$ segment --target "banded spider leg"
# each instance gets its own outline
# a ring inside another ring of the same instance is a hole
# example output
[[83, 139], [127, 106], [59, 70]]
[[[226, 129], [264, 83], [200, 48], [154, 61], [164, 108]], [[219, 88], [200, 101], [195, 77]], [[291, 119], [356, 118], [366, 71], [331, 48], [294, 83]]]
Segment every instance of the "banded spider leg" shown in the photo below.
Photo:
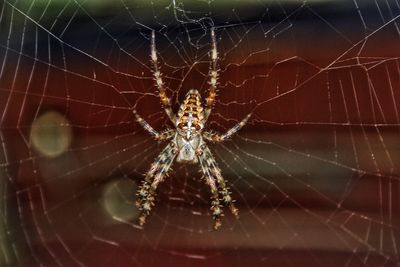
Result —
[[227, 207], [229, 207], [232, 213], [236, 217], [238, 217], [238, 209], [233, 205], [234, 200], [232, 200], [231, 193], [222, 176], [221, 171], [218, 166], [208, 147], [204, 144], [202, 144], [197, 153], [203, 174], [206, 182], [209, 186], [211, 190], [212, 196], [212, 202], [211, 209], [213, 213], [214, 225], [214, 229], [218, 229], [221, 225], [221, 221], [220, 217], [224, 215], [223, 214], [221, 207], [219, 196], [221, 194], [222, 200]]
[[216, 96], [216, 88], [218, 80], [219, 73], [218, 68], [218, 53], [216, 43], [216, 39], [214, 29], [213, 27], [211, 30], [212, 47], [210, 52], [211, 62], [209, 74], [209, 79], [210, 79], [209, 83], [210, 87], [209, 89], [209, 93], [206, 99], [205, 108], [204, 112], [205, 114], [204, 122], [206, 122], [211, 112]]
[[[154, 205], [155, 192], [159, 183], [162, 182], [167, 175], [167, 173], [175, 158], [177, 154], [177, 150], [174, 143], [172, 142], [166, 146], [162, 152], [160, 153], [155, 162], [151, 165], [150, 169], [146, 174], [145, 178], [142, 184], [139, 188], [137, 193], [137, 197], [136, 206], [140, 209], [141, 213], [139, 220], [140, 225], [143, 225], [147, 216]], [[138, 123], [156, 139], [160, 141], [164, 141], [172, 138], [176, 131], [169, 129], [161, 133], [161, 134], [156, 131], [142, 118], [134, 110], [134, 114]]]
[[160, 68], [158, 64], [158, 59], [156, 47], [155, 42], [155, 33], [153, 29], [151, 36], [151, 55], [150, 53], [151, 62], [153, 66], [153, 74], [155, 82], [155, 84], [159, 92], [159, 96], [162, 104], [167, 115], [171, 121], [171, 122], [175, 124], [176, 118], [171, 106], [171, 102], [169, 98], [167, 97], [166, 93], [166, 89], [162, 78], [162, 74]]
[[165, 178], [177, 154], [177, 150], [174, 143], [172, 142], [167, 145], [157, 158], [155, 162], [151, 165], [150, 169], [146, 174], [145, 178], [142, 184], [139, 188], [137, 192], [137, 198], [136, 205], [141, 212], [139, 219], [139, 224], [143, 225], [152, 208], [155, 204], [154, 202], [155, 200], [156, 190], [158, 186]]

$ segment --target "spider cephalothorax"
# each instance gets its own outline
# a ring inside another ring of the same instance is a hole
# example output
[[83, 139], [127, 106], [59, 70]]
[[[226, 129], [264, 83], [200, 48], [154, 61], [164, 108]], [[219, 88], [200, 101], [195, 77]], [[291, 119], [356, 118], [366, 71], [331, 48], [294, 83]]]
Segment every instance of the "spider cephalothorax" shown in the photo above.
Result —
[[201, 168], [205, 181], [210, 188], [212, 194], [211, 199], [211, 208], [214, 221], [214, 228], [217, 229], [221, 224], [220, 218], [223, 214], [221, 207], [221, 202], [228, 206], [234, 215], [238, 217], [238, 210], [234, 205], [231, 197], [231, 193], [223, 178], [215, 160], [205, 142], [204, 139], [212, 142], [220, 142], [226, 140], [246, 124], [250, 114], [232, 128], [222, 135], [203, 130], [206, 122], [211, 112], [211, 109], [215, 100], [218, 74], [217, 63], [218, 58], [214, 31], [212, 28], [211, 33], [212, 41], [210, 77], [210, 83], [209, 94], [204, 103], [204, 108], [198, 90], [192, 89], [188, 92], [176, 115], [173, 113], [169, 99], [166, 95], [166, 92], [158, 63], [157, 54], [155, 46], [155, 35], [154, 31], [152, 32], [151, 43], [151, 59], [153, 67], [153, 73], [156, 85], [159, 91], [160, 99], [169, 118], [174, 125], [175, 129], [168, 129], [160, 134], [156, 131], [134, 111], [137, 120], [156, 140], [163, 141], [171, 140], [159, 155], [146, 174], [145, 178], [137, 193], [137, 200], [136, 204], [141, 212], [139, 219], [139, 223], [143, 225], [147, 216], [155, 204], [155, 193], [159, 183], [163, 181], [174, 160], [183, 163], [200, 163]]

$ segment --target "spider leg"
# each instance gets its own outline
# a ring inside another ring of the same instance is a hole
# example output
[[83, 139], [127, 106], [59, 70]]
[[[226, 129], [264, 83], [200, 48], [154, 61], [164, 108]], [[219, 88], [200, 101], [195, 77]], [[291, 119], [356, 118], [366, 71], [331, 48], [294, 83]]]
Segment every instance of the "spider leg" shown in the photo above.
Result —
[[203, 132], [203, 137], [207, 140], [214, 142], [221, 142], [226, 140], [227, 139], [228, 139], [237, 132], [246, 124], [248, 120], [251, 115], [251, 113], [244, 118], [244, 119], [238, 123], [224, 134], [223, 135], [215, 133], [208, 131]]
[[222, 176], [221, 171], [218, 166], [209, 148], [203, 143], [201, 150], [198, 154], [199, 154], [200, 163], [202, 167], [204, 173], [207, 173], [207, 175], [211, 175], [217, 181], [219, 188], [219, 192], [222, 196], [222, 200], [227, 207], [231, 210], [232, 214], [236, 217], [238, 217], [238, 210], [233, 203], [236, 202], [232, 199], [230, 190]]
[[168, 129], [162, 132], [163, 133], [158, 133], [154, 128], [141, 117], [137, 113], [135, 110], [133, 112], [135, 116], [137, 122], [147, 131], [157, 140], [162, 141], [168, 140], [174, 136], [175, 132], [174, 130]]
[[212, 214], [214, 221], [214, 230], [218, 229], [221, 225], [221, 218], [219, 217], [223, 216], [223, 213], [219, 199], [219, 195], [215, 179], [213, 177], [211, 171], [207, 166], [206, 160], [199, 157], [199, 159], [203, 174], [207, 185], [210, 187], [212, 196], [211, 197], [211, 206]]
[[171, 142], [170, 144], [166, 146], [162, 152], [160, 153], [155, 162], [151, 165], [150, 169], [146, 174], [145, 178], [137, 192], [137, 198], [136, 205], [141, 212], [139, 219], [139, 224], [143, 225], [152, 208], [155, 204], [155, 192], [159, 183], [163, 181], [167, 174], [175, 158], [177, 151], [175, 143]]
[[213, 27], [211, 30], [212, 48], [210, 52], [211, 60], [211, 64], [209, 74], [210, 81], [209, 82], [210, 87], [209, 90], [209, 94], [206, 99], [205, 111], [204, 112], [205, 116], [204, 121], [208, 121], [207, 120], [211, 112], [212, 107], [215, 101], [216, 93], [216, 89], [218, 78], [218, 67], [217, 65], [218, 55], [216, 43], [216, 39], [214, 29]]
[[[215, 222], [214, 229], [218, 229], [221, 225], [221, 221], [220, 217], [224, 215], [223, 214], [219, 198], [220, 193], [222, 197], [222, 200], [227, 207], [229, 207], [232, 213], [236, 217], [238, 217], [238, 210], [233, 203], [235, 203], [231, 196], [231, 193], [223, 178], [215, 160], [207, 146], [203, 144], [197, 153], [201, 167], [203, 173], [206, 180], [206, 183], [210, 186], [212, 194], [212, 204], [211, 209], [213, 212], [213, 218]], [[217, 183], [219, 188], [217, 188]]]
[[167, 97], [166, 92], [166, 88], [164, 87], [164, 83], [162, 79], [162, 75], [158, 64], [158, 60], [155, 42], [155, 33], [153, 29], [151, 36], [151, 56], [150, 54], [152, 64], [153, 66], [153, 74], [155, 82], [156, 85], [159, 92], [159, 96], [162, 104], [167, 115], [171, 121], [175, 124], [176, 119], [174, 114], [172, 110], [170, 99]]

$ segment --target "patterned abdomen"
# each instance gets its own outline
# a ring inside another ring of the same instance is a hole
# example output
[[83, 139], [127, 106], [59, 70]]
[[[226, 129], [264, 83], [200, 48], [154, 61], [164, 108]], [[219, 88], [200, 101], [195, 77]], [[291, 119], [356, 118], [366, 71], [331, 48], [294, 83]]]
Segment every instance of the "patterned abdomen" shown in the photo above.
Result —
[[203, 108], [201, 104], [200, 96], [199, 92], [195, 89], [191, 89], [186, 95], [184, 102], [181, 105], [178, 114], [176, 124], [180, 134], [185, 137], [189, 140], [193, 136], [199, 134], [203, 128], [203, 121], [204, 117], [203, 112]]

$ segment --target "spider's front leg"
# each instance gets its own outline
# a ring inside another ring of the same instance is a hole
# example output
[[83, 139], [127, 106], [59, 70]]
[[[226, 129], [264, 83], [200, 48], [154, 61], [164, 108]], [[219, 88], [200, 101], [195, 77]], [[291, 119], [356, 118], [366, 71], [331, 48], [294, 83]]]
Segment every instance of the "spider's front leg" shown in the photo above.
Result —
[[216, 43], [216, 39], [214, 29], [213, 27], [211, 30], [212, 47], [210, 53], [211, 60], [211, 64], [209, 74], [209, 83], [210, 87], [209, 90], [209, 94], [206, 99], [205, 108], [205, 112], [204, 110], [205, 116], [204, 121], [208, 121], [207, 120], [211, 112], [212, 107], [215, 101], [216, 95], [216, 90], [218, 79], [218, 68], [217, 63], [218, 59], [218, 55]]
[[152, 64], [153, 66], [153, 75], [155, 82], [156, 85], [159, 92], [159, 97], [167, 115], [171, 121], [175, 124], [176, 118], [172, 110], [171, 103], [170, 99], [167, 97], [166, 93], [166, 89], [162, 78], [162, 74], [160, 68], [158, 64], [158, 59], [155, 42], [155, 33], [153, 29], [151, 37], [151, 56], [150, 54]]
[[203, 137], [207, 140], [213, 142], [221, 142], [226, 140], [227, 139], [228, 139], [243, 127], [247, 122], [251, 115], [251, 113], [250, 113], [241, 121], [233, 127], [230, 129], [224, 134], [223, 135], [207, 131], [203, 132]]
[[[238, 217], [238, 209], [234, 206], [233, 201], [231, 197], [231, 193], [223, 178], [215, 160], [210, 151], [208, 147], [203, 143], [198, 150], [197, 155], [207, 184], [210, 186], [212, 194], [212, 205], [211, 209], [213, 212], [213, 219], [215, 220], [214, 229], [218, 229], [220, 227], [221, 223], [220, 217], [223, 216], [219, 199], [219, 193], [222, 197], [222, 199], [226, 206], [230, 208], [232, 214]], [[218, 184], [219, 190], [216, 185], [216, 184]]]
[[143, 225], [152, 208], [155, 204], [155, 200], [156, 190], [158, 186], [165, 178], [177, 154], [176, 144], [172, 140], [164, 149], [159, 155], [156, 160], [151, 166], [149, 171], [147, 172], [144, 180], [142, 184], [139, 188], [137, 192], [137, 198], [136, 205], [141, 212], [139, 219], [139, 224]]

